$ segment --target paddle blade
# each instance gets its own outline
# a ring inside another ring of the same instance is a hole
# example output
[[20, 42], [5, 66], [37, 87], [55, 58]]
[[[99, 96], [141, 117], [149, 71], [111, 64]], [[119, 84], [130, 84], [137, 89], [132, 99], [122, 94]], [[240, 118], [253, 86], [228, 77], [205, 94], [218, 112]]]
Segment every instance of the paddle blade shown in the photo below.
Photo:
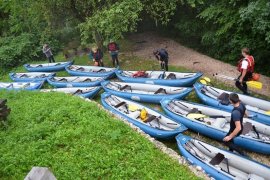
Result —
[[200, 83], [204, 85], [207, 85], [207, 83], [204, 79], [200, 79]]
[[198, 119], [207, 117], [203, 114], [191, 113], [187, 115], [187, 118], [194, 119]]
[[139, 109], [139, 107], [135, 105], [131, 105], [131, 103], [128, 107], [129, 111], [133, 112]]
[[212, 80], [208, 77], [204, 77], [201, 79], [205, 80], [205, 81], [210, 83], [211, 81]]
[[266, 111], [266, 113], [264, 114], [270, 115], [270, 111]]
[[252, 88], [261, 89], [262, 89], [262, 83], [257, 81], [247, 81], [247, 85]]

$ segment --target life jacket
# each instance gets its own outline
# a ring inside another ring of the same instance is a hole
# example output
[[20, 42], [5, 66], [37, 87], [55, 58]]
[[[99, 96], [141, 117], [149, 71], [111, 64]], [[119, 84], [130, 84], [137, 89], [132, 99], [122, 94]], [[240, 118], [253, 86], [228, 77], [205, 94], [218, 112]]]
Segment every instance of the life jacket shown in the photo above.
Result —
[[137, 77], [147, 77], [148, 74], [144, 71], [139, 71], [135, 72], [132, 76], [136, 78]]
[[112, 42], [113, 43], [109, 43], [108, 48], [109, 51], [117, 51], [117, 47], [116, 43]]
[[254, 71], [255, 62], [253, 56], [247, 56], [247, 57], [242, 59], [238, 61], [237, 69], [240, 73], [241, 72], [244, 70], [240, 67], [242, 67], [242, 63], [245, 59], [248, 63], [247, 72], [249, 72], [253, 73]]
[[144, 121], [148, 118], [147, 117], [148, 112], [144, 109], [142, 109], [140, 113], [140, 117], [142, 121]]

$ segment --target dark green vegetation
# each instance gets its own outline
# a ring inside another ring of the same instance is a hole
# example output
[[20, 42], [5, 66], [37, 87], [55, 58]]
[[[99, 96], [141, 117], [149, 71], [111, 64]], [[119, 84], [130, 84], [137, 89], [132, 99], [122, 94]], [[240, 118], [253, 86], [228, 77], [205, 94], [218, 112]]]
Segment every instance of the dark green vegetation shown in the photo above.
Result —
[[33, 165], [50, 167], [55, 175], [59, 179], [96, 179], [100, 178], [105, 179], [174, 179], [197, 179], [187, 167], [181, 166], [175, 161], [165, 155], [147, 140], [120, 121], [115, 120], [107, 113], [99, 109], [95, 103], [86, 102], [79, 98], [59, 93], [19, 92], [12, 92], [0, 91], [0, 97], [8, 99], [8, 105], [12, 110], [8, 120], [8, 128], [1, 127], [0, 132], [0, 179], [21, 179], [26, 175]]
[[235, 63], [240, 57], [240, 49], [245, 46], [250, 48], [256, 60], [256, 70], [264, 74], [270, 74], [268, 66], [270, 53], [270, 4], [268, 0], [250, 0], [242, 1], [238, 0], [234, 1], [220, 0], [177, 0], [168, 1], [158, 0], [122, 0], [118, 1], [112, 0], [94, 1], [82, 0], [61, 0], [48, 2], [40, 0], [11, 0], [11, 1], [0, 1], [0, 67], [4, 68], [17, 66], [30, 60], [37, 60], [44, 57], [40, 49], [44, 43], [49, 43], [55, 53], [62, 49], [66, 55], [68, 49], [84, 50], [90, 43], [95, 41], [99, 47], [104, 47], [110, 39], [119, 40], [128, 33], [136, 31], [152, 30], [161, 31], [170, 36], [188, 45], [214, 57], [230, 63]]

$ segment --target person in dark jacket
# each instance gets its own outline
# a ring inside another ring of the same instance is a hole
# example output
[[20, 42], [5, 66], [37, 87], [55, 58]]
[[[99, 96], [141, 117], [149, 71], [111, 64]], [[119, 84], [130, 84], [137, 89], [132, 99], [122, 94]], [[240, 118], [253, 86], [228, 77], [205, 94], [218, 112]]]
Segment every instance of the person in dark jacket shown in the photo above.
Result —
[[241, 153], [241, 151], [233, 144], [234, 142], [234, 138], [240, 135], [242, 135], [241, 134], [243, 130], [243, 119], [246, 114], [246, 108], [244, 104], [240, 101], [239, 97], [236, 93], [232, 93], [229, 95], [229, 99], [231, 103], [234, 107], [231, 114], [230, 127], [229, 131], [222, 141], [226, 142], [224, 143], [229, 146], [230, 150], [231, 151], [235, 150]]
[[119, 48], [118, 44], [112, 40], [110, 40], [110, 42], [107, 47], [108, 49], [108, 51], [112, 59], [113, 65], [115, 68], [115, 62], [117, 66], [119, 66], [119, 62], [118, 58]]
[[47, 45], [49, 44], [44, 44], [43, 48], [43, 52], [48, 59], [49, 61], [49, 63], [55, 62], [54, 57], [52, 53], [51, 48]]
[[158, 49], [159, 50], [155, 50], [153, 53], [156, 58], [160, 63], [162, 71], [163, 70], [169, 71], [168, 70], [168, 58], [169, 60], [168, 52], [164, 49]]
[[103, 54], [101, 50], [99, 48], [95, 47], [93, 47], [89, 54], [89, 59], [93, 61], [95, 66], [99, 66], [103, 67], [104, 66], [102, 58], [103, 58]]

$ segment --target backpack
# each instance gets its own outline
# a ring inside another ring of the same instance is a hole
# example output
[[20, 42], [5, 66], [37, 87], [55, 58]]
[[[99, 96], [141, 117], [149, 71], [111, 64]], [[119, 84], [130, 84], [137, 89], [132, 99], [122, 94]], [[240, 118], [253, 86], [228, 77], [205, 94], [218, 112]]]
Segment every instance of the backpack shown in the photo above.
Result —
[[114, 43], [109, 43], [108, 48], [109, 51], [116, 51], [117, 50], [117, 46], [116, 43], [112, 42]]
[[141, 77], [146, 77], [149, 75], [144, 71], [138, 71], [132, 75], [134, 78]]

